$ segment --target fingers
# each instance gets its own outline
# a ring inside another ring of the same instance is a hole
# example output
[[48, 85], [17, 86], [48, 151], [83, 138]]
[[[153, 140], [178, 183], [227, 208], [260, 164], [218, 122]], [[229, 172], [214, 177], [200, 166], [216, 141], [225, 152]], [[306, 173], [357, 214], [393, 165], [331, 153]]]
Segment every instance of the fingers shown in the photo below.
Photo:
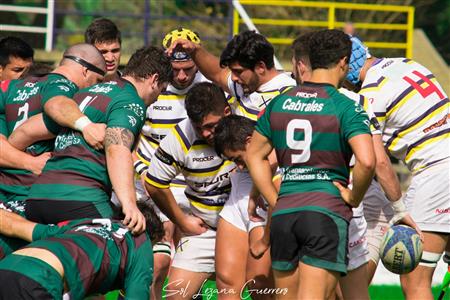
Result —
[[133, 234], [139, 234], [143, 232], [146, 229], [145, 218], [139, 210], [133, 210], [125, 214], [125, 219], [124, 217], [123, 224], [125, 225], [130, 229]]
[[345, 187], [343, 186], [338, 182], [337, 181], [333, 181], [333, 183], [338, 189], [341, 193], [344, 191], [345, 191]]

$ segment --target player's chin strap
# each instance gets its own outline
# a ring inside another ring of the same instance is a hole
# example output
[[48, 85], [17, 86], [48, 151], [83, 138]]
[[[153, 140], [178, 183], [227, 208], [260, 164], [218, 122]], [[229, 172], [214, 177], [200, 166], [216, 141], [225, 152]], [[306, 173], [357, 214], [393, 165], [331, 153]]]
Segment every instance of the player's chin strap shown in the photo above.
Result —
[[394, 202], [391, 202], [392, 207], [394, 211], [394, 215], [390, 221], [390, 225], [394, 225], [395, 224], [408, 214], [407, 209], [406, 211], [406, 206], [401, 197], [400, 199]]
[[423, 252], [419, 265], [422, 266], [431, 268], [435, 268], [436, 267], [438, 262], [442, 255], [441, 253], [434, 253], [426, 251], [423, 251]]

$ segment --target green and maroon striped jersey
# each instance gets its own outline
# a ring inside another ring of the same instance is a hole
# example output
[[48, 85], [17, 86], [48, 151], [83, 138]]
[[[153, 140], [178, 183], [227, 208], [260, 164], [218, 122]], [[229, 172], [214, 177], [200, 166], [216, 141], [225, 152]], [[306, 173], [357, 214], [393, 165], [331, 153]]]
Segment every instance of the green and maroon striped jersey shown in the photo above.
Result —
[[[112, 221], [108, 219], [81, 219], [54, 225], [37, 224], [33, 231], [33, 242], [26, 247], [46, 249], [56, 255], [63, 265], [65, 278], [69, 289], [70, 299], [74, 300], [81, 299], [90, 294], [97, 293], [106, 293], [111, 290], [124, 289], [127, 299], [149, 299], [150, 286], [152, 281], [153, 271], [153, 259], [152, 244], [146, 232], [137, 236], [133, 235], [118, 221]], [[14, 270], [18, 272], [26, 272], [26, 270]]]
[[[12, 132], [29, 118], [37, 114], [42, 113], [44, 104], [50, 99], [56, 96], [65, 96], [71, 98], [78, 90], [77, 86], [62, 75], [53, 73], [47, 75], [38, 77], [30, 77], [20, 80], [14, 80], [7, 82], [2, 82], [1, 88], [2, 92], [0, 99], [0, 123], [0, 134], [5, 135], [7, 138]], [[22, 200], [28, 195], [29, 187], [37, 177], [27, 170], [6, 168], [0, 168], [0, 190], [4, 192], [9, 200]], [[33, 155], [38, 155], [48, 151], [52, 151], [54, 146], [54, 140], [47, 140], [38, 142], [28, 147], [26, 151]]]
[[[66, 128], [63, 128], [57, 136], [55, 142], [55, 147], [52, 158], [48, 160], [42, 173], [31, 187], [28, 200], [35, 202], [42, 200], [64, 201], [82, 205], [84, 203], [92, 203], [102, 217], [112, 217], [112, 211], [110, 201], [112, 187], [107, 171], [105, 151], [95, 149], [87, 144], [80, 132]], [[127, 129], [133, 133], [136, 141], [145, 120], [145, 105], [132, 84], [124, 79], [98, 84], [82, 90], [75, 94], [74, 99], [78, 104], [81, 111], [93, 122], [106, 124], [108, 128], [115, 127]], [[61, 219], [54, 219], [44, 218], [39, 222], [52, 223], [70, 219], [66, 217]], [[71, 218], [87, 217], [86, 215]]]
[[277, 215], [307, 209], [311, 209], [330, 212], [349, 220], [352, 214], [351, 208], [344, 203], [337, 188], [333, 185], [332, 181], [338, 181], [346, 185], [349, 177], [349, 163], [353, 152], [348, 142], [352, 137], [362, 134], [370, 134], [368, 115], [360, 105], [337, 91], [332, 85], [324, 84], [306, 83], [276, 97], [269, 105], [259, 119], [256, 128], [258, 132], [270, 140], [276, 152], [278, 163], [282, 173], [282, 182], [277, 203], [273, 215]]

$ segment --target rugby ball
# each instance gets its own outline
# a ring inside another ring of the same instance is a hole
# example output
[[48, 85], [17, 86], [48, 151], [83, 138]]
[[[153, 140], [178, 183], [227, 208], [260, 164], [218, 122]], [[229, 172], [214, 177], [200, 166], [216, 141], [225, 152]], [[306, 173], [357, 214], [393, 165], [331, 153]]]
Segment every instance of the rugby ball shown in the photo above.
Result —
[[380, 257], [386, 269], [396, 274], [405, 274], [414, 270], [419, 263], [423, 252], [423, 245], [417, 232], [411, 227], [404, 225], [394, 225], [388, 229], [383, 238], [380, 249]]

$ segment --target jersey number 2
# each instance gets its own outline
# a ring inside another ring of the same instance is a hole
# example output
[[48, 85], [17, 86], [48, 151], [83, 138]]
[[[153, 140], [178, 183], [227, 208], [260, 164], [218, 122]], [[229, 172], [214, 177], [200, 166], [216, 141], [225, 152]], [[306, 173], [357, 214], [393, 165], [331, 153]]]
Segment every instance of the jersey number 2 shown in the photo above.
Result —
[[[286, 141], [287, 145], [290, 149], [297, 150], [302, 150], [302, 154], [291, 154], [291, 163], [302, 163], [308, 161], [310, 157], [311, 153], [310, 147], [312, 139], [312, 127], [310, 121], [306, 120], [294, 119], [289, 122], [287, 126], [286, 133]], [[304, 132], [304, 140], [295, 140], [295, 133], [298, 129]]]
[[30, 104], [26, 103], [18, 109], [18, 118], [21, 117], [20, 120], [17, 121], [13, 129], [13, 131], [21, 125], [28, 119], [29, 105]]

